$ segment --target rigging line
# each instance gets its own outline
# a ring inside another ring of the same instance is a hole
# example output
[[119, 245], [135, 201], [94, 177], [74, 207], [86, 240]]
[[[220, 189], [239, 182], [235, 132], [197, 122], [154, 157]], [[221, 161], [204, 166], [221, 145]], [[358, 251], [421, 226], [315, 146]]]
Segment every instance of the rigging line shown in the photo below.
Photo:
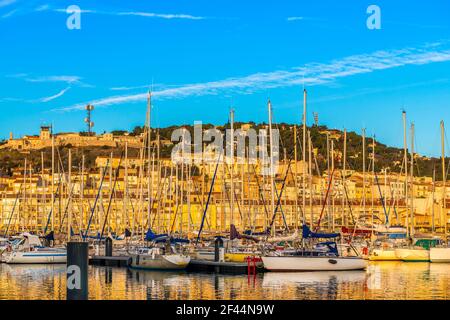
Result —
[[83, 238], [85, 241], [87, 237], [90, 227], [97, 204], [100, 194], [102, 190], [103, 182], [109, 165], [109, 158], [108, 156], [107, 160], [101, 179], [96, 198], [93, 205], [88, 223], [85, 234]]
[[255, 175], [255, 179], [257, 183], [258, 188], [258, 192], [261, 199], [263, 203], [264, 210], [266, 215], [266, 222], [269, 218], [269, 214], [265, 200], [262, 192], [262, 188], [256, 172], [255, 166], [252, 162], [252, 167]]
[[319, 230], [321, 221], [322, 219], [325, 207], [327, 205], [327, 201], [330, 191], [332, 183], [333, 183], [334, 173], [336, 169], [334, 169], [331, 174], [330, 180], [328, 185], [327, 190], [324, 201], [321, 211], [320, 218], [319, 216], [318, 224], [316, 228], [316, 232]]
[[[118, 165], [116, 170], [114, 182], [112, 190], [110, 194], [107, 210], [101, 232], [100, 236], [99, 241], [100, 242], [103, 236], [105, 227], [106, 225], [110, 210], [113, 197], [114, 197], [114, 193], [116, 186], [120, 168], [121, 164], [124, 154], [124, 150], [122, 150]], [[110, 181], [111, 183], [111, 178], [113, 177], [110, 177]]]
[[[345, 194], [347, 201], [347, 205], [348, 205], [353, 224], [355, 224], [355, 219], [353, 215], [353, 212], [350, 199], [349, 200], [347, 188], [345, 183], [343, 183], [343, 186]], [[341, 172], [341, 179], [344, 180], [344, 177], [342, 171]]]
[[206, 215], [209, 204], [215, 181], [217, 173], [218, 167], [219, 167], [220, 159], [222, 155], [222, 150], [219, 155], [214, 173], [213, 178], [211, 182], [210, 191], [209, 191], [207, 200], [204, 211], [203, 215], [202, 220], [198, 234], [196, 242], [196, 246], [197, 245], [200, 238], [201, 233], [203, 228]]
[[[289, 169], [291, 165], [291, 161], [289, 161], [287, 171], [283, 180], [282, 186], [280, 192], [279, 196], [277, 188], [275, 188], [275, 192], [278, 199], [277, 202], [277, 204], [274, 211], [271, 222], [269, 226], [269, 230], [271, 229], [275, 221], [275, 217], [279, 207], [280, 207], [281, 203], [281, 199], [285, 185], [289, 171]], [[287, 231], [289, 232], [289, 228], [284, 214], [282, 210], [282, 215], [284, 224]]]
[[[194, 193], [198, 194], [199, 195], [201, 193], [200, 188], [197, 183], [196, 183], [194, 179], [192, 181], [194, 189]], [[203, 197], [198, 196], [198, 198], [200, 202], [200, 206], [203, 207], [204, 203], [204, 201]], [[209, 222], [208, 217], [206, 217], [206, 223], [208, 227], [210, 227], [210, 223]], [[193, 224], [194, 222], [192, 218], [193, 217], [189, 217], [191, 218], [191, 223]], [[200, 175], [200, 169], [195, 166], [194, 171], [196, 167], [197, 168]]]
[[385, 222], [386, 226], [389, 222], [389, 220], [388, 215], [386, 210], [384, 198], [382, 194], [381, 188], [379, 183], [377, 174], [375, 172], [375, 178], [378, 189], [380, 195], [380, 199], [383, 207], [386, 220]]
[[18, 193], [17, 193], [15, 201], [10, 216], [8, 220], [8, 224], [6, 229], [5, 232], [4, 236], [6, 239], [6, 237], [8, 233], [12, 218], [14, 214], [15, 210], [18, 200], [19, 197], [21, 193], [22, 186], [23, 184], [21, 183], [19, 187]]
[[[58, 186], [56, 192], [54, 194], [53, 200], [53, 204], [55, 204], [60, 192], [60, 188], [62, 183], [61, 179], [59, 179]], [[49, 212], [45, 228], [44, 229], [44, 235], [47, 231], [48, 227], [50, 223], [51, 216], [54, 214], [52, 208], [51, 208]]]
[[[234, 201], [236, 202], [238, 210], [241, 220], [242, 222], [243, 218], [243, 217], [240, 206], [238, 199], [237, 200], [236, 190], [233, 190], [234, 195]], [[227, 188], [224, 189], [226, 190], [224, 190], [228, 200], [231, 208], [231, 201], [230, 196], [232, 195], [228, 195]], [[230, 170], [229, 170], [228, 166], [225, 166], [227, 171], [231, 174]], [[230, 192], [231, 194], [231, 189]]]

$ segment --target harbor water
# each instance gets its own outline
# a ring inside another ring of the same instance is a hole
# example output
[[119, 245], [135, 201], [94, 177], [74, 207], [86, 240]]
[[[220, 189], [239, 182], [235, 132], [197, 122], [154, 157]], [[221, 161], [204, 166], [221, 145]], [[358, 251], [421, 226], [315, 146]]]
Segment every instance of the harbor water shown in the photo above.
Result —
[[[245, 275], [230, 275], [178, 272], [137, 271], [124, 268], [98, 267], [89, 266], [89, 299], [104, 300], [160, 300], [203, 299], [209, 300], [220, 299], [229, 300], [264, 299], [300, 300], [304, 299], [321, 300], [396, 299], [404, 300], [421, 299], [429, 300], [450, 298], [450, 264], [389, 262], [371, 262], [366, 271], [275, 273], [263, 273], [249, 277]], [[66, 296], [65, 283], [65, 265], [14, 265], [0, 264], [0, 300], [25, 299], [64, 300]]]

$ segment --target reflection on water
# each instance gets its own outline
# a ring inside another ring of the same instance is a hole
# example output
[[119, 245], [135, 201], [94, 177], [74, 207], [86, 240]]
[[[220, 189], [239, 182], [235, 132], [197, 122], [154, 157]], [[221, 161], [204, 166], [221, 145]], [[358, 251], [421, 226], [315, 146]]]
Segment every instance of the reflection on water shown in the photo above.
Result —
[[[278, 273], [266, 273], [249, 278], [245, 275], [223, 275], [177, 272], [136, 271], [121, 268], [89, 267], [89, 299], [168, 299], [172, 300], [183, 299], [282, 299], [286, 300], [313, 299], [331, 300], [338, 299], [450, 299], [450, 264], [409, 263], [397, 262], [372, 262], [366, 271]], [[0, 299], [65, 299], [65, 265], [12, 265], [0, 264]]]

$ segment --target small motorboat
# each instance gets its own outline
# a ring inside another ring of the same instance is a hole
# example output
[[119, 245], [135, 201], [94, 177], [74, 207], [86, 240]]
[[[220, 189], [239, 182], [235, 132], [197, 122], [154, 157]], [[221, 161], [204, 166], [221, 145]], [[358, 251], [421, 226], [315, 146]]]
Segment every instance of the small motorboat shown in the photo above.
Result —
[[177, 252], [174, 246], [171, 246], [169, 241], [164, 247], [155, 246], [153, 247], [148, 247], [138, 248], [136, 253], [131, 254], [131, 268], [151, 270], [182, 270], [186, 268], [190, 262], [191, 259], [190, 256], [183, 254]]

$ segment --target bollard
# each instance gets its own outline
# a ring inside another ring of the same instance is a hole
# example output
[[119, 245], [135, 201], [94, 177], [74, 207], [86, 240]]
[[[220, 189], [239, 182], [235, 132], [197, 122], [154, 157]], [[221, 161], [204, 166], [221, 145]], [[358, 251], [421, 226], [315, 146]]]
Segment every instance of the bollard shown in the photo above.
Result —
[[217, 237], [215, 240], [215, 257], [214, 261], [218, 262], [219, 261], [221, 260], [221, 250], [219, 250], [223, 248], [223, 241], [221, 237]]
[[112, 241], [111, 237], [107, 237], [105, 241], [105, 256], [109, 256], [108, 257], [112, 256], [113, 248], [113, 239]]
[[66, 280], [67, 300], [88, 300], [88, 242], [67, 242], [67, 261]]

